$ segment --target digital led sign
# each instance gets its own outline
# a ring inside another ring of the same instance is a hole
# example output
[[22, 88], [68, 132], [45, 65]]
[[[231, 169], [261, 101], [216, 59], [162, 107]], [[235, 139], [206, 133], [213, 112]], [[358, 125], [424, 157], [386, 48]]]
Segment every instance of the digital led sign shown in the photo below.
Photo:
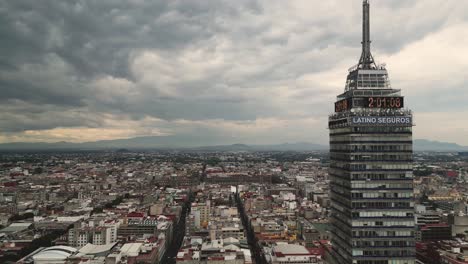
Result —
[[335, 103], [335, 112], [342, 112], [351, 109], [352, 105], [352, 100], [351, 98], [347, 98], [339, 101]]
[[367, 97], [365, 98], [364, 107], [367, 108], [391, 108], [396, 109], [403, 108], [404, 106], [404, 98], [402, 97]]

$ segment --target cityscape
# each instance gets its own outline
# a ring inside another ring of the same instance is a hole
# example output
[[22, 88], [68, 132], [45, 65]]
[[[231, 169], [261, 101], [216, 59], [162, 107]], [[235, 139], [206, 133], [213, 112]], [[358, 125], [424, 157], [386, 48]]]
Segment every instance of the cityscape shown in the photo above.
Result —
[[[379, 18], [401, 4], [395, 1], [373, 13], [383, 1], [363, 0], [345, 4], [357, 18], [350, 24], [353, 42], [346, 39], [346, 45], [325, 44], [344, 59], [336, 58], [343, 85], [337, 85], [328, 72], [321, 70], [294, 80], [296, 88], [311, 80], [324, 79], [329, 91], [317, 90], [309, 95], [301, 89], [290, 91], [286, 80], [262, 81], [253, 77], [289, 76], [291, 68], [269, 67], [268, 71], [251, 74], [252, 65], [261, 64], [263, 53], [239, 68], [228, 67], [220, 61], [235, 59], [224, 56], [223, 49], [233, 48], [222, 35], [209, 35], [230, 28], [227, 22], [247, 23], [253, 18], [273, 10], [287, 12], [289, 3], [256, 1], [237, 3], [185, 1], [164, 2], [143, 0], [107, 2], [77, 1], [73, 6], [6, 0], [0, 7], [6, 26], [1, 31], [15, 36], [6, 44], [11, 50], [0, 64], [0, 89], [6, 97], [0, 120], [0, 185], [0, 264], [297, 264], [468, 264], [468, 151], [465, 106], [464, 92], [447, 98], [460, 97], [451, 105], [439, 105], [464, 116], [455, 122], [438, 120], [439, 113], [426, 110], [424, 101], [442, 102], [446, 98], [426, 90], [430, 99], [421, 99], [398, 74], [405, 74], [425, 85], [428, 80], [406, 63], [407, 68], [390, 75], [394, 66], [376, 61], [383, 52], [375, 35], [385, 36], [379, 29], [390, 27], [391, 22]], [[149, 39], [121, 34], [112, 35], [106, 31], [116, 24], [123, 34], [134, 23], [145, 23], [147, 14], [154, 23], [152, 28], [146, 23], [138, 34], [148, 35], [162, 23], [164, 29], [153, 40], [163, 46], [137, 50]], [[31, 62], [36, 55], [26, 52], [31, 46], [13, 44], [33, 32], [53, 36], [44, 43], [31, 42], [35, 49], [44, 51], [46, 66]], [[93, 53], [96, 43], [89, 41], [69, 54], [63, 49], [94, 34], [104, 35], [117, 41], [107, 50]], [[167, 60], [177, 42], [180, 50], [202, 43], [205, 37], [217, 47], [210, 49], [216, 56], [203, 49], [188, 52], [188, 58]], [[265, 20], [260, 19], [256, 28], [242, 27], [236, 32], [248, 40], [261, 33], [260, 26]], [[305, 104], [320, 117], [308, 117], [299, 99], [321, 97], [327, 102], [315, 101]], [[58, 21], [49, 22], [53, 33], [41, 31], [41, 17], [48, 12]], [[195, 34], [200, 22], [215, 21], [207, 34]], [[345, 65], [349, 60], [338, 49], [352, 51], [355, 64]], [[112, 18], [111, 25], [86, 23], [101, 18]], [[60, 31], [80, 24], [85, 29], [80, 33]], [[276, 30], [261, 41], [277, 43]], [[330, 12], [336, 1], [316, 5]], [[267, 95], [258, 87], [279, 84]], [[259, 86], [238, 90], [244, 84], [240, 79]], [[440, 5], [441, 14], [453, 3], [449, 0]], [[131, 16], [121, 15], [126, 9], [137, 12]], [[271, 108], [259, 105], [271, 99]], [[280, 91], [293, 94], [284, 100]], [[136, 49], [123, 49], [124, 42]], [[264, 114], [278, 110], [276, 117]], [[319, 67], [333, 67], [324, 61]], [[297, 104], [289, 103], [290, 97], [296, 98]], [[185, 19], [182, 29], [175, 25]], [[295, 64], [286, 59], [279, 64]], [[200, 77], [209, 71], [207, 80]], [[230, 68], [225, 73], [217, 68]]]

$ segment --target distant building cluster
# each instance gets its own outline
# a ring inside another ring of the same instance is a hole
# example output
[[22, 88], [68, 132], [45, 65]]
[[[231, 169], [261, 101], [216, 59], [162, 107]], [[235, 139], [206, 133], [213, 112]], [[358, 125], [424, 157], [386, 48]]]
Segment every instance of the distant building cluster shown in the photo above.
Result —
[[[324, 152], [293, 153], [287, 152], [207, 152], [191, 153], [131, 152], [125, 153], [98, 152], [94, 153], [4, 154], [0, 159], [0, 263], [126, 264], [149, 263], [188, 263], [192, 264], [247, 263], [329, 263], [332, 248], [333, 226], [330, 222], [331, 214], [330, 179], [328, 174], [329, 162], [328, 154]], [[413, 213], [416, 260], [420, 263], [467, 263], [468, 247], [468, 159], [455, 153], [421, 153], [414, 154], [414, 209]], [[247, 176], [256, 180], [243, 182]], [[213, 181], [217, 177], [231, 179]], [[396, 229], [394, 236], [402, 235]], [[188, 179], [191, 184], [182, 184]]]

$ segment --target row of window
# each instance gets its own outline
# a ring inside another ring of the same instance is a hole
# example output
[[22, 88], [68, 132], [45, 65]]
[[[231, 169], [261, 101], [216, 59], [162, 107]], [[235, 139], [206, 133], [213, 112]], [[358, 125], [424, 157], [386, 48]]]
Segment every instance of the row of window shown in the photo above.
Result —
[[376, 212], [355, 212], [353, 213], [353, 217], [413, 217], [414, 215], [413, 213], [396, 211], [380, 211]]
[[408, 172], [406, 173], [384, 173], [386, 174], [380, 173], [363, 173], [359, 174], [357, 173], [353, 173], [351, 177], [352, 180], [388, 180], [409, 179], [413, 179], [413, 174], [412, 172]]
[[372, 181], [363, 183], [357, 182], [352, 182], [351, 184], [351, 188], [354, 189], [411, 189], [413, 188], [413, 184], [412, 182], [408, 183], [384, 183], [386, 184], [378, 183], [374, 183]]
[[414, 227], [415, 224], [413, 219], [413, 221], [404, 220], [406, 221], [356, 221], [356, 220], [352, 222], [352, 226], [355, 227], [399, 227], [401, 226]]
[[332, 135], [330, 136], [330, 140], [331, 142], [338, 141], [354, 141], [352, 142], [357, 143], [360, 141], [411, 141], [412, 139], [412, 135], [404, 134], [386, 134], [388, 135], [382, 134], [383, 135], [376, 134], [378, 135], [338, 135], [334, 136]]
[[413, 161], [413, 155], [408, 153], [394, 154], [367, 154], [355, 155], [351, 155], [344, 153], [331, 153], [329, 158], [336, 161], [363, 162], [409, 162]]
[[388, 260], [390, 261], [384, 260], [386, 261], [378, 260], [379, 261], [371, 260], [367, 260], [357, 261], [357, 264], [414, 264], [417, 262], [414, 260], [398, 260], [394, 259], [392, 260]]
[[400, 241], [374, 241], [362, 240], [360, 241], [353, 241], [353, 243], [352, 243], [354, 247], [406, 247], [415, 246], [415, 242], [413, 241], [406, 241], [408, 240]]
[[387, 76], [374, 76], [364, 77], [360, 75], [355, 78], [349, 79], [348, 78], [346, 85], [346, 90], [349, 90], [355, 88], [388, 88], [391, 86]]
[[355, 209], [376, 209], [395, 208], [399, 208], [404, 209], [409, 208], [413, 208], [414, 205], [413, 202], [353, 202], [352, 204], [352, 208]]
[[317, 263], [319, 262], [317, 258], [310, 258], [310, 260], [300, 261], [295, 260], [293, 261], [290, 260], [286, 261], [281, 261], [275, 263], [283, 264], [300, 263]]
[[379, 230], [377, 231], [353, 231], [352, 233], [353, 237], [376, 238], [381, 237], [414, 237], [414, 231], [391, 231]]
[[411, 192], [406, 192], [390, 193], [386, 193], [366, 192], [361, 192], [359, 193], [352, 193], [351, 196], [353, 198], [364, 198], [362, 199], [371, 198], [411, 198], [413, 197], [413, 193]]
[[353, 170], [412, 170], [414, 166], [410, 163], [406, 163], [408, 164], [348, 164], [350, 169]]
[[397, 133], [408, 132], [412, 132], [412, 127], [405, 127], [383, 126], [365, 126], [363, 127], [352, 127], [336, 128], [331, 130], [331, 135], [335, 134], [350, 133]]
[[402, 127], [384, 126], [378, 126], [374, 127], [353, 127], [352, 130], [354, 132], [360, 132], [364, 133], [368, 132], [373, 133], [390, 133], [395, 132], [399, 133], [404, 132], [412, 132], [412, 127]]
[[400, 172], [401, 171], [395, 172], [389, 172], [391, 171], [385, 173], [377, 172], [370, 173], [365, 171], [361, 172], [355, 172], [351, 173], [338, 170], [332, 168], [329, 170], [329, 174], [335, 182], [338, 179], [346, 181], [386, 181], [410, 181], [413, 179], [413, 175], [412, 171]]
[[[394, 189], [401, 190], [413, 190], [413, 182], [383, 183], [376, 183], [371, 181], [367, 182], [354, 182], [344, 181], [340, 179], [333, 179], [331, 183], [332, 190], [341, 194], [348, 193], [345, 189], [359, 189], [360, 191], [369, 190], [396, 190]], [[358, 193], [351, 195], [351, 197], [356, 198], [364, 198], [364, 196], [361, 197]], [[401, 198], [412, 198], [410, 197], [405, 197], [406, 195], [409, 196], [408, 194], [403, 194]], [[391, 198], [388, 193], [386, 196], [381, 198]], [[377, 198], [379, 197], [374, 197]]]
[[330, 146], [330, 150], [333, 152], [334, 151], [363, 151], [361, 152], [369, 151], [373, 152], [380, 151], [395, 151], [393, 152], [402, 151], [412, 151], [413, 149], [411, 144], [368, 144], [362, 145], [364, 144], [336, 144]]
[[353, 250], [353, 256], [357, 256], [380, 257], [397, 257], [414, 256], [415, 252], [411, 250]]
[[372, 171], [383, 170], [391, 170], [400, 171], [404, 170], [411, 171], [413, 170], [413, 166], [411, 162], [406, 162], [402, 164], [381, 164], [383, 163], [375, 164], [351, 164], [344, 162], [340, 162], [335, 160], [331, 160], [330, 165], [331, 168], [336, 168], [345, 170], [356, 171], [367, 171], [374, 170]]
[[412, 153], [391, 153], [361, 154], [363, 153], [356, 154], [342, 153], [338, 152], [338, 153], [334, 152], [336, 153], [330, 153], [330, 157], [331, 159], [348, 161], [406, 161], [414, 159]]
[[352, 161], [363, 161], [380, 160], [391, 161], [395, 161], [404, 160], [402, 161], [412, 160], [413, 157], [412, 154], [368, 154], [364, 155], [360, 154], [362, 155], [351, 155], [343, 158], [348, 158]]

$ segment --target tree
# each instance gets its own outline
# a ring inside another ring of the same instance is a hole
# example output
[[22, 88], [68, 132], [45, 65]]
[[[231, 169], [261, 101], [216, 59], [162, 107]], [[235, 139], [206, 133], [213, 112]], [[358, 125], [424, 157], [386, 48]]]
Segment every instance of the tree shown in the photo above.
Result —
[[43, 168], [39, 167], [36, 167], [35, 169], [34, 167], [33, 174], [40, 174], [44, 172]]
[[221, 160], [219, 158], [213, 157], [211, 158], [206, 161], [207, 165], [211, 166], [215, 166], [221, 162]]
[[26, 213], [21, 215], [17, 214], [16, 214], [11, 217], [10, 217], [9, 221], [11, 222], [24, 220], [29, 219], [34, 217], [34, 214], [32, 213]]

